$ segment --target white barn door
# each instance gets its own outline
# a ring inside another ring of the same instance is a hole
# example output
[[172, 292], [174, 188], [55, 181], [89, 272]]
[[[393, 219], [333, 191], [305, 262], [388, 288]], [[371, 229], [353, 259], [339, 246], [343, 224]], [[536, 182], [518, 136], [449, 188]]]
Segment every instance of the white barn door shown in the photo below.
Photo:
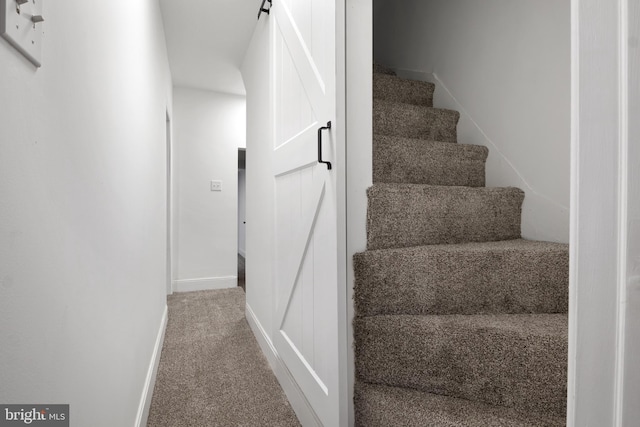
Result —
[[[274, 281], [276, 290], [273, 341], [278, 353], [322, 424], [328, 426], [339, 426], [339, 295], [339, 283], [345, 283], [338, 278], [337, 183], [335, 138], [336, 116], [336, 31], [335, 0], [277, 0], [271, 9], [272, 31], [274, 147], [273, 162], [275, 221]], [[320, 150], [325, 163], [319, 163]]]

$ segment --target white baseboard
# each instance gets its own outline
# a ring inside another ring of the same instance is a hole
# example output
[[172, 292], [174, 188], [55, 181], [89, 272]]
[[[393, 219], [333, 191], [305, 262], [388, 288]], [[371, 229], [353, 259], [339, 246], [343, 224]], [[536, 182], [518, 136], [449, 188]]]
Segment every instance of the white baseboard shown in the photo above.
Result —
[[168, 307], [165, 305], [157, 336], [149, 366], [137, 414], [135, 426], [138, 427], [146, 427], [154, 389], [156, 380], [160, 357], [164, 339], [168, 317]]
[[176, 280], [174, 283], [174, 292], [188, 292], [206, 290], [211, 290], [231, 288], [237, 287], [237, 276], [227, 276], [223, 277], [215, 277], [191, 279], [186, 279]]
[[269, 336], [263, 328], [248, 303], [246, 306], [245, 313], [248, 323], [272, 369], [299, 420], [303, 426], [316, 426], [321, 427], [322, 424], [315, 412], [295, 381], [292, 375], [278, 354]]

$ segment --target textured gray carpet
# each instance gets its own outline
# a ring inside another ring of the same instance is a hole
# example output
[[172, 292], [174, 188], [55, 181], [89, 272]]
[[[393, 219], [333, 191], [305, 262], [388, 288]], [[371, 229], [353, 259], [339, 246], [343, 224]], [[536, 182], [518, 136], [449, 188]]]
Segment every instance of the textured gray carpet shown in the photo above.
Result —
[[399, 184], [375, 183], [368, 190], [367, 249], [380, 249], [435, 244], [492, 241], [520, 238], [521, 208], [525, 193], [516, 188], [484, 188], [435, 186], [416, 184]]
[[224, 290], [180, 293], [168, 297], [169, 317], [148, 423], [149, 427], [214, 426], [299, 426], [297, 419], [276, 379], [261, 352], [244, 316], [245, 297], [242, 288]]
[[376, 250], [363, 252], [354, 256], [356, 309], [360, 316], [387, 314], [476, 314], [521, 313], [566, 313], [568, 304], [569, 255], [564, 244], [532, 241], [518, 239], [493, 242], [422, 246], [387, 250]]
[[428, 107], [433, 107], [433, 93], [436, 86], [431, 83], [401, 79], [391, 75], [375, 73], [373, 76], [373, 98], [389, 100]]
[[394, 427], [398, 426], [433, 427], [558, 427], [566, 426], [564, 417], [556, 417], [546, 414], [535, 414], [523, 412], [508, 408], [423, 392], [408, 388], [391, 387], [369, 384], [360, 381], [356, 382], [354, 401], [355, 409], [356, 427]]
[[525, 410], [547, 413], [557, 416], [565, 413], [567, 341], [567, 324], [565, 315], [555, 314], [518, 315], [373, 316], [356, 319], [359, 332], [356, 338], [360, 356], [357, 360], [356, 371], [359, 378], [370, 383], [407, 387], [440, 394]]
[[457, 144], [458, 111], [432, 108], [434, 85], [400, 80], [387, 67], [375, 65], [373, 83], [373, 186], [368, 190], [367, 250], [354, 256], [355, 290], [354, 342], [356, 374], [354, 406], [356, 426], [505, 427], [563, 426], [566, 405], [568, 268], [568, 245], [530, 241], [520, 239], [521, 211], [525, 193], [516, 188], [484, 188], [487, 147]]
[[373, 169], [373, 181], [379, 183], [404, 183], [455, 186], [483, 187], [485, 183], [485, 164], [488, 153], [488, 148], [482, 146], [461, 144], [405, 138], [396, 136], [374, 135]]
[[460, 115], [457, 111], [427, 107], [386, 100], [373, 100], [373, 128], [375, 134], [399, 136], [409, 138], [447, 142], [456, 142], [457, 134], [457, 123]]

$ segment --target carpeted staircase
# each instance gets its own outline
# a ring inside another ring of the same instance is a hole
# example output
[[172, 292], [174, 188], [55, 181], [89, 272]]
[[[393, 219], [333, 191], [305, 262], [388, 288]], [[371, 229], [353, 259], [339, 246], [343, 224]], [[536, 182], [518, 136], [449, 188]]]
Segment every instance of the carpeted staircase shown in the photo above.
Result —
[[357, 426], [458, 426], [462, 427], [523, 426], [565, 426], [567, 354], [568, 245], [521, 239], [520, 224], [524, 193], [516, 188], [485, 188], [486, 147], [458, 144], [456, 130], [459, 112], [433, 107], [434, 84], [400, 79], [384, 67], [374, 65], [374, 98], [373, 185], [368, 191], [367, 250], [354, 257], [356, 317], [354, 321], [356, 378], [354, 403]]

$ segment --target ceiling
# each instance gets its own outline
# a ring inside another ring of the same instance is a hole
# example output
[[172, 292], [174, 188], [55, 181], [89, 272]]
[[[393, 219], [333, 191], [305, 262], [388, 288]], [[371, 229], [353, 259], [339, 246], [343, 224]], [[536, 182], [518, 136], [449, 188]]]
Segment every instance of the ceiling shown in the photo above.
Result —
[[174, 85], [244, 95], [245, 91], [239, 69], [257, 21], [257, 13], [262, 0], [160, 0], [165, 30], [169, 59]]

